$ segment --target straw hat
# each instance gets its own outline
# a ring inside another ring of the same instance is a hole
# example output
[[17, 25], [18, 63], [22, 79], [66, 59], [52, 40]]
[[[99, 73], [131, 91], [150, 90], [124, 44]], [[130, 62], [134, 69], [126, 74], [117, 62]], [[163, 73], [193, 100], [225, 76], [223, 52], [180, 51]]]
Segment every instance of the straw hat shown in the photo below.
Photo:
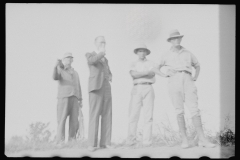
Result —
[[147, 55], [148, 55], [152, 52], [148, 49], [147, 50], [147, 46], [144, 44], [139, 44], [141, 45], [137, 45], [139, 46], [135, 49], [134, 50], [135, 55], [139, 49], [143, 49], [147, 51]]
[[175, 29], [171, 31], [169, 35], [169, 38], [166, 40], [169, 42], [171, 38], [183, 37], [185, 35], [181, 35], [177, 29]]

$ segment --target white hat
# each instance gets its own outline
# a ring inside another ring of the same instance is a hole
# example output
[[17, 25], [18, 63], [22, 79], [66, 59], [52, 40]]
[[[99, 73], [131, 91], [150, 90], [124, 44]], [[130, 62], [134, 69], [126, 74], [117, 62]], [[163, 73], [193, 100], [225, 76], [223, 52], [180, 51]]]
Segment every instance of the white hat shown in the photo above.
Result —
[[137, 45], [139, 46], [135, 49], [134, 50], [135, 55], [137, 53], [138, 49], [145, 49], [147, 51], [147, 55], [148, 55], [152, 52], [148, 49], [147, 50], [147, 46], [144, 44], [139, 44], [141, 45]]
[[68, 52], [66, 54], [65, 52], [62, 58], [63, 59], [67, 57], [72, 57], [73, 59], [72, 53]]
[[171, 31], [169, 35], [169, 38], [167, 39], [168, 43], [170, 39], [173, 38], [182, 37], [185, 35], [180, 35], [179, 31], [176, 29], [175, 29]]

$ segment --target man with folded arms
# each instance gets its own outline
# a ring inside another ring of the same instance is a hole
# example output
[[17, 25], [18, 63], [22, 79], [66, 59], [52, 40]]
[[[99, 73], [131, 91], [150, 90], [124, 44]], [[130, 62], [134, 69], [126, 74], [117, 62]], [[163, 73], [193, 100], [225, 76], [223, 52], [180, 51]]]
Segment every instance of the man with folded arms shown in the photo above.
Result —
[[89, 119], [88, 142], [88, 151], [96, 151], [98, 144], [98, 137], [99, 119], [101, 115], [101, 129], [100, 148], [112, 148], [111, 143], [112, 121], [112, 105], [111, 86], [109, 81], [112, 81], [112, 75], [108, 65], [108, 61], [105, 55], [106, 55], [105, 46], [106, 42], [104, 36], [98, 36], [95, 40], [95, 51], [90, 53], [86, 53], [86, 56], [90, 72], [88, 87], [89, 95]]
[[[152, 69], [157, 66], [153, 62], [146, 59], [146, 56], [150, 54], [150, 50], [148, 49], [147, 48], [145, 44], [140, 44], [134, 51], [134, 53], [138, 55], [138, 60], [134, 62], [131, 64], [130, 73], [133, 79], [133, 86], [134, 84], [131, 94], [131, 99], [129, 109], [129, 117], [128, 136], [127, 141], [128, 145], [134, 145], [136, 142], [136, 138], [137, 126], [140, 114], [141, 109], [143, 106], [144, 115], [144, 119], [143, 134], [142, 145], [147, 146], [151, 145], [152, 127], [153, 116], [154, 100], [155, 95], [154, 94], [154, 90], [152, 86], [153, 83], [155, 83], [155, 74], [152, 70]], [[164, 76], [166, 75], [162, 74], [160, 75]]]
[[[194, 83], [197, 79], [200, 71], [200, 65], [196, 57], [189, 51], [180, 45], [183, 36], [176, 30], [171, 30], [169, 38], [166, 40], [171, 43], [172, 47], [170, 49], [161, 59], [160, 64], [158, 70], [155, 70], [155, 73], [160, 74], [163, 73], [159, 70], [164, 66], [170, 67], [169, 68], [166, 75], [170, 76], [169, 81], [169, 92], [172, 103], [176, 111], [177, 118], [180, 134], [182, 138], [182, 142], [181, 147], [184, 148], [188, 148], [189, 146], [186, 131], [185, 121], [184, 116], [184, 102], [190, 111], [193, 123], [195, 127], [199, 139], [198, 144], [199, 146], [208, 147], [215, 147], [215, 144], [211, 143], [205, 138], [202, 126], [201, 118], [198, 107], [198, 102], [197, 89]], [[195, 76], [192, 77], [192, 68], [193, 66], [196, 70]]]
[[57, 135], [56, 142], [59, 144], [64, 141], [65, 137], [65, 125], [67, 117], [68, 115], [69, 117], [69, 139], [67, 140], [72, 140], [76, 138], [76, 134], [78, 129], [78, 123], [79, 125], [78, 119], [79, 107], [82, 107], [82, 99], [81, 88], [78, 74], [71, 66], [71, 65], [73, 61], [73, 57], [71, 53], [66, 53], [63, 55], [62, 62], [58, 60], [54, 69], [53, 75], [53, 79], [58, 81], [58, 91], [57, 116], [58, 126], [57, 131]]

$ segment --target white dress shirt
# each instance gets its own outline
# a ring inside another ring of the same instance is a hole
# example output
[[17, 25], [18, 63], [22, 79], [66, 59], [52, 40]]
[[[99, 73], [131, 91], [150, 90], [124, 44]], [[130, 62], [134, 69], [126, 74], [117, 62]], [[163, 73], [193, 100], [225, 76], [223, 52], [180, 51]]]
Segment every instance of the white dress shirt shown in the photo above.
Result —
[[[138, 60], [133, 62], [132, 63], [130, 67], [130, 71], [133, 70], [133, 71], [142, 72], [149, 71], [153, 68], [156, 67], [156, 64], [153, 62], [146, 59], [143, 61]], [[155, 83], [155, 75], [154, 77], [150, 79], [146, 78], [141, 78], [135, 79], [133, 80], [133, 84], [146, 82]]]

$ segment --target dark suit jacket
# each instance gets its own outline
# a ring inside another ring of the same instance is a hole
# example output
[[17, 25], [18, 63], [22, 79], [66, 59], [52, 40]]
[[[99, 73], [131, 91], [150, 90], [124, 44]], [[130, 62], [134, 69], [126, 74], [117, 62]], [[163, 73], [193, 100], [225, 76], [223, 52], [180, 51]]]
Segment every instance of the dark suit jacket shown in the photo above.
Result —
[[[104, 80], [104, 66], [102, 61], [100, 59], [104, 57], [103, 53], [96, 54], [98, 53], [95, 52], [91, 52], [93, 53], [86, 53], [86, 55], [85, 55], [87, 59], [90, 72], [90, 74], [88, 86], [88, 91], [90, 92], [94, 90], [97, 90], [101, 88]], [[105, 58], [109, 71], [109, 76], [113, 76], [112, 75], [108, 65], [108, 60]]]

